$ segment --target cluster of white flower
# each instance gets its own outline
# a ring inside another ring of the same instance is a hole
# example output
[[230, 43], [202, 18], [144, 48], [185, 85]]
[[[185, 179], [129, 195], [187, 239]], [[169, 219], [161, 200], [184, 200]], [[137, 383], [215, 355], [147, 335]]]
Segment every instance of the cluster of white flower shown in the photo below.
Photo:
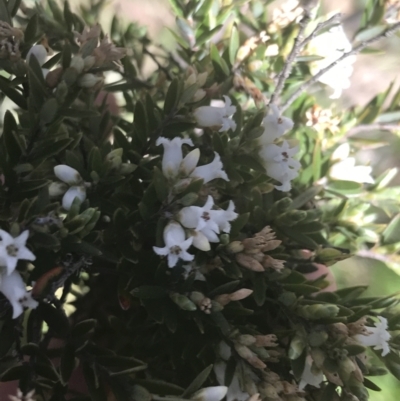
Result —
[[73, 202], [76, 197], [82, 202], [86, 199], [86, 188], [89, 184], [84, 182], [79, 172], [72, 168], [66, 165], [58, 165], [54, 167], [54, 172], [56, 176], [61, 182], [54, 182], [50, 184], [49, 191], [50, 196], [55, 197], [63, 195], [62, 205], [65, 210], [69, 210]]
[[22, 259], [31, 261], [35, 260], [35, 255], [25, 246], [29, 234], [28, 230], [22, 232], [19, 236], [14, 238], [10, 234], [3, 230], [0, 230], [0, 292], [8, 299], [12, 306], [13, 310], [13, 318], [16, 318], [22, 314], [24, 307], [31, 308], [35, 308], [39, 304], [32, 297], [30, 293], [26, 289], [25, 285], [18, 271], [15, 270], [17, 265], [18, 260]]
[[293, 121], [286, 117], [281, 117], [279, 109], [276, 105], [271, 104], [267, 114], [263, 121], [264, 132], [258, 140], [261, 147], [259, 154], [265, 166], [267, 175], [281, 183], [274, 188], [286, 192], [291, 189], [291, 180], [297, 177], [300, 166], [300, 162], [292, 157], [299, 151], [297, 146], [291, 147], [285, 139], [278, 144], [274, 142], [284, 135], [284, 133], [293, 127]]
[[[237, 215], [234, 211], [234, 203], [230, 201], [227, 210], [215, 210], [213, 197], [209, 195], [203, 207], [195, 206], [183, 207], [166, 226], [163, 234], [165, 247], [152, 247], [159, 256], [168, 256], [168, 267], [173, 268], [180, 258], [185, 261], [192, 261], [195, 256], [187, 252], [191, 245], [203, 251], [210, 251], [210, 242], [219, 242], [218, 234], [222, 232], [230, 233], [230, 221], [236, 219]], [[215, 152], [214, 160], [210, 163], [203, 166], [197, 166], [200, 155], [199, 149], [194, 149], [183, 158], [182, 145], [186, 144], [194, 147], [192, 140], [176, 137], [171, 140], [161, 137], [157, 139], [156, 145], [163, 145], [164, 149], [162, 164], [162, 170], [164, 175], [170, 182], [173, 187], [189, 182], [193, 179], [201, 179], [206, 183], [215, 179], [220, 178], [229, 181], [228, 177], [224, 170], [219, 154]]]

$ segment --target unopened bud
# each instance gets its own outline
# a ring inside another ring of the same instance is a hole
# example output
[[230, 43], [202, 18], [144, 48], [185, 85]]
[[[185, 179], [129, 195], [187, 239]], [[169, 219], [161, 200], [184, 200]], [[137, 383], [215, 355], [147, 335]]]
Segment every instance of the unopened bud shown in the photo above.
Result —
[[103, 80], [103, 78], [90, 73], [87, 73], [78, 79], [78, 86], [82, 87], [83, 88], [92, 88]]
[[235, 343], [235, 345], [234, 346], [239, 355], [254, 367], [258, 369], [264, 369], [267, 365], [263, 362], [246, 346], [240, 345], [242, 344]]
[[57, 197], [62, 195], [68, 190], [68, 186], [66, 183], [60, 182], [52, 182], [49, 186], [49, 193], [50, 197]]
[[262, 397], [264, 398], [271, 399], [278, 399], [278, 395], [277, 391], [273, 385], [265, 382], [263, 382], [258, 385], [258, 388]]
[[174, 293], [170, 295], [171, 300], [180, 308], [183, 310], [189, 311], [193, 311], [198, 310], [196, 306], [190, 299], [183, 295], [178, 293]]
[[265, 270], [263, 266], [256, 260], [250, 256], [242, 253], [238, 253], [235, 257], [236, 261], [243, 267], [256, 272], [264, 272]]
[[92, 68], [96, 62], [96, 58], [93, 56], [89, 56], [85, 57], [83, 61], [84, 61], [84, 70], [86, 71]]
[[313, 320], [336, 317], [340, 310], [338, 306], [334, 305], [324, 304], [316, 304], [312, 305], [303, 305], [298, 307], [297, 311], [299, 315], [307, 319]]
[[84, 61], [81, 56], [74, 56], [71, 61], [70, 66], [70, 68], [74, 68], [78, 73], [79, 74], [83, 71], [84, 67]]
[[226, 250], [230, 253], [238, 253], [243, 251], [244, 250], [244, 246], [242, 242], [240, 241], [233, 241], [226, 246]]
[[191, 100], [191, 102], [198, 102], [203, 99], [206, 95], [206, 92], [202, 89], [198, 89], [193, 96]]
[[230, 294], [221, 294], [217, 296], [213, 299], [221, 305], [224, 306], [231, 302]]
[[240, 335], [237, 339], [238, 342], [242, 345], [246, 346], [250, 346], [256, 343], [256, 339], [254, 336], [250, 335]]
[[69, 166], [65, 165], [58, 165], [54, 167], [54, 173], [58, 179], [70, 185], [76, 185], [81, 183], [82, 179], [78, 171]]
[[253, 290], [252, 290], [244, 288], [239, 290], [238, 290], [233, 293], [229, 295], [231, 301], [238, 301], [246, 298], [252, 294], [253, 292]]
[[219, 401], [223, 398], [224, 398], [227, 392], [228, 388], [225, 386], [213, 386], [215, 387], [210, 387], [204, 388], [198, 391], [194, 394], [193, 394], [191, 398], [192, 400], [203, 401]]
[[197, 75], [197, 83], [199, 87], [203, 87], [205, 84], [208, 76], [208, 72], [204, 72]]
[[277, 342], [277, 338], [276, 335], [272, 334], [268, 334], [270, 335], [257, 335], [255, 336], [256, 340], [255, 346], [258, 347], [275, 347], [279, 345], [275, 342]]

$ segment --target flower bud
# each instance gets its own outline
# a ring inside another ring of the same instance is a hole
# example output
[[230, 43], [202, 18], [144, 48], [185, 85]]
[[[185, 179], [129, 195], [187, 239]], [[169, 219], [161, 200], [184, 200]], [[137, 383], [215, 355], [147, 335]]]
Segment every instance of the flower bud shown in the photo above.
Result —
[[221, 294], [217, 296], [213, 299], [221, 305], [224, 306], [231, 302], [231, 299], [229, 294]]
[[236, 261], [243, 267], [253, 271], [260, 272], [264, 272], [265, 270], [263, 266], [256, 260], [250, 256], [242, 253], [239, 253], [235, 255], [235, 257]]
[[78, 79], [78, 86], [82, 87], [83, 88], [92, 88], [96, 85], [103, 80], [103, 78], [90, 73], [87, 73]]
[[70, 64], [70, 68], [74, 68], [79, 74], [83, 71], [84, 67], [84, 61], [81, 56], [77, 56], [79, 55], [73, 57]]
[[74, 202], [75, 198], [78, 198], [82, 203], [86, 198], [86, 190], [84, 187], [80, 186], [71, 186], [64, 195], [62, 201], [62, 205], [64, 209], [68, 211], [71, 207], [73, 202]]
[[196, 306], [190, 299], [183, 295], [178, 293], [174, 293], [170, 295], [171, 300], [180, 308], [183, 310], [189, 311], [193, 311], [198, 310]]
[[193, 394], [191, 398], [192, 400], [201, 401], [219, 401], [223, 398], [224, 398], [228, 390], [229, 389], [225, 386], [213, 386], [215, 387], [210, 387], [204, 388], [198, 391], [194, 394]]
[[244, 288], [239, 290], [238, 290], [233, 293], [229, 295], [231, 301], [238, 301], [248, 297], [249, 296], [253, 293], [253, 290], [252, 290]]
[[128, 175], [132, 173], [132, 172], [136, 170], [137, 167], [138, 166], [132, 163], [122, 163], [120, 167], [119, 173], [123, 175]]
[[70, 185], [76, 185], [82, 183], [82, 178], [77, 170], [76, 170], [69, 166], [65, 165], [58, 165], [54, 167], [54, 173], [58, 179]]
[[244, 250], [244, 246], [242, 242], [240, 241], [234, 241], [230, 243], [226, 246], [226, 248], [227, 252], [235, 254], [236, 253], [242, 252]]
[[57, 197], [63, 195], [68, 189], [68, 185], [62, 182], [52, 182], [49, 186], [49, 193], [50, 197]]
[[277, 339], [276, 335], [272, 334], [268, 335], [256, 335], [255, 338], [256, 339], [255, 346], [258, 347], [275, 347], [279, 345], [276, 343]]
[[298, 307], [297, 312], [299, 315], [306, 319], [315, 320], [336, 317], [340, 310], [338, 306], [334, 305], [324, 304], [316, 304], [312, 305], [303, 305]]
[[191, 102], [196, 103], [194, 102], [199, 102], [201, 100], [206, 96], [206, 92], [202, 89], [198, 89], [193, 96], [191, 100]]
[[96, 58], [93, 56], [88, 56], [86, 57], [85, 57], [83, 61], [84, 61], [84, 69], [85, 71], [88, 70], [93, 67], [96, 62]]
[[237, 339], [238, 342], [242, 345], [246, 346], [250, 346], [256, 343], [256, 339], [254, 336], [250, 335], [240, 335]]

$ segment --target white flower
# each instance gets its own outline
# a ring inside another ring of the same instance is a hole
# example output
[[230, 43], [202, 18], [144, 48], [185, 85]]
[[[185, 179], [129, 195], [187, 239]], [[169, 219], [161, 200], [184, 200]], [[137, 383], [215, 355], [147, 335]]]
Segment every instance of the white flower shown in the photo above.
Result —
[[[64, 194], [62, 201], [62, 205], [64, 209], [68, 211], [70, 209], [73, 202], [77, 196], [82, 203], [86, 198], [86, 189], [85, 184], [81, 176], [78, 171], [69, 166], [65, 165], [58, 165], [54, 167], [54, 172], [57, 178], [58, 178], [66, 184], [71, 185]], [[61, 192], [64, 187], [61, 183], [52, 183], [49, 188], [49, 193], [53, 196], [61, 195], [64, 192]]]
[[181, 225], [175, 222], [171, 222], [165, 227], [163, 235], [165, 244], [164, 248], [157, 247], [153, 247], [154, 252], [159, 255], [168, 257], [168, 265], [170, 268], [174, 267], [177, 263], [179, 259], [186, 261], [191, 261], [194, 259], [194, 255], [189, 254], [187, 250], [192, 244], [193, 240], [192, 236], [185, 240], [185, 232]]
[[304, 369], [302, 375], [299, 385], [299, 390], [303, 390], [306, 386], [307, 385], [311, 385], [315, 387], [320, 388], [320, 384], [324, 379], [324, 377], [322, 371], [318, 369], [314, 364], [313, 366], [313, 361], [311, 357], [307, 356], [305, 363]]
[[[341, 57], [344, 53], [352, 50], [352, 46], [343, 30], [342, 26], [338, 25], [333, 27], [326, 32], [316, 37], [310, 44], [310, 50], [315, 54], [324, 58], [321, 60], [315, 61], [311, 66], [311, 71], [314, 75]], [[349, 56], [341, 62], [320, 77], [318, 81], [331, 87], [334, 91], [330, 98], [335, 99], [340, 97], [343, 89], [346, 89], [350, 87], [350, 80], [353, 70], [353, 64], [356, 60], [356, 56]]]
[[178, 215], [178, 219], [184, 227], [196, 230], [193, 234], [193, 245], [199, 249], [205, 251], [210, 249], [209, 241], [215, 243], [219, 242], [219, 238], [217, 234], [219, 234], [221, 230], [229, 234], [231, 226], [229, 222], [236, 219], [237, 215], [234, 211], [234, 204], [231, 200], [227, 209], [228, 210], [212, 210], [214, 203], [212, 196], [208, 196], [206, 203], [203, 207], [191, 206], [182, 208]]
[[0, 246], [0, 265], [6, 267], [7, 275], [9, 275], [15, 270], [17, 263], [19, 259], [28, 260], [32, 261], [36, 259], [35, 255], [25, 246], [29, 234], [28, 230], [23, 231], [19, 236], [14, 238], [10, 234], [3, 230], [0, 230], [0, 235], [1, 239]]
[[162, 170], [165, 177], [171, 178], [175, 178], [178, 174], [183, 159], [182, 150], [182, 145], [187, 144], [193, 147], [193, 142], [189, 139], [185, 139], [178, 137], [176, 137], [171, 140], [163, 137], [159, 137], [156, 142], [156, 146], [163, 145], [164, 149], [163, 157], [162, 162]]
[[375, 322], [375, 327], [367, 327], [369, 334], [366, 335], [362, 334], [355, 335], [355, 339], [363, 345], [366, 346], [373, 346], [375, 350], [382, 350], [382, 356], [389, 354], [390, 350], [388, 342], [391, 337], [390, 333], [387, 331], [388, 327], [387, 319], [381, 316], [378, 316], [379, 322]]
[[220, 178], [224, 179], [226, 181], [230, 181], [226, 173], [223, 169], [223, 165], [221, 161], [220, 156], [217, 152], [214, 152], [215, 156], [213, 161], [207, 165], [196, 167], [190, 175], [191, 177], [200, 178], [204, 179], [204, 183], [208, 183], [210, 181], [215, 179]]
[[269, 107], [268, 112], [266, 116], [263, 120], [262, 125], [264, 128], [264, 132], [259, 139], [259, 142], [264, 145], [272, 144], [276, 139], [280, 137], [286, 132], [292, 129], [294, 124], [292, 120], [286, 117], [281, 117], [279, 109], [276, 105], [272, 104]]
[[259, 153], [260, 157], [263, 159], [267, 175], [276, 180], [282, 183], [280, 186], [275, 186], [276, 189], [286, 192], [291, 189], [291, 185], [290, 181], [297, 177], [300, 166], [300, 162], [292, 158], [298, 151], [298, 146], [290, 148], [287, 141], [283, 141], [282, 146], [279, 146], [275, 144], [270, 144], [262, 147]]
[[228, 96], [224, 96], [225, 102], [224, 107], [202, 106], [194, 110], [193, 115], [200, 127], [219, 127], [220, 132], [226, 131], [230, 129], [235, 130], [236, 128], [236, 123], [230, 118], [236, 111], [236, 107], [232, 105], [231, 100]]
[[355, 166], [356, 161], [354, 157], [349, 157], [350, 153], [350, 147], [348, 143], [344, 143], [335, 150], [332, 155], [332, 160], [337, 160], [337, 162], [330, 168], [329, 175], [331, 178], [341, 180], [358, 182], [359, 183], [368, 183], [373, 184], [374, 180], [371, 175], [372, 171], [372, 167], [368, 166]]
[[71, 207], [73, 202], [76, 197], [82, 202], [86, 199], [86, 188], [83, 186], [71, 186], [65, 193], [62, 200], [62, 205], [65, 210], [70, 210]]
[[0, 290], [3, 294], [10, 302], [13, 308], [13, 314], [12, 318], [14, 319], [21, 315], [24, 307], [31, 308], [37, 308], [38, 302], [33, 299], [30, 293], [26, 291], [25, 285], [20, 275], [17, 271], [13, 271], [10, 275], [1, 275], [0, 284]]
[[[29, 64], [30, 59], [33, 54], [41, 67], [46, 61], [47, 57], [48, 56], [47, 51], [43, 45], [33, 45], [27, 54], [26, 58], [26, 62]], [[48, 69], [42, 69], [42, 71], [44, 78], [45, 78], [49, 71]]]
[[199, 401], [219, 401], [223, 398], [224, 398], [227, 392], [228, 388], [225, 386], [213, 386], [215, 387], [210, 387], [204, 388], [198, 391], [194, 394], [192, 395], [191, 399]]

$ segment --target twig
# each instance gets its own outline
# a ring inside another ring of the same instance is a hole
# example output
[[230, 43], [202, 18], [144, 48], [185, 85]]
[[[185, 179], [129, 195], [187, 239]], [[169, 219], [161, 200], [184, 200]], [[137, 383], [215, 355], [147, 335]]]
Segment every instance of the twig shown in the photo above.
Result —
[[304, 15], [299, 24], [300, 28], [298, 34], [295, 39], [293, 46], [280, 74], [277, 76], [278, 81], [274, 91], [271, 96], [269, 104], [273, 104], [282, 91], [284, 84], [289, 76], [291, 72], [293, 67], [293, 63], [295, 59], [300, 52], [302, 48], [302, 36], [310, 20], [310, 12], [306, 9]]
[[341, 13], [337, 13], [327, 20], [320, 23], [319, 23], [309, 36], [306, 37], [302, 42], [300, 46], [303, 48], [312, 40], [314, 39], [317, 33], [329, 26], [340, 21], [342, 15]]
[[164, 72], [168, 79], [171, 80], [173, 79], [168, 69], [162, 65], [161, 64], [157, 59], [155, 55], [149, 51], [146, 47], [143, 47], [143, 52], [149, 56], [156, 64], [160, 70]]
[[375, 42], [384, 37], [389, 37], [396, 31], [400, 29], [400, 21], [391, 26], [381, 33], [361, 43], [350, 51], [343, 53], [341, 57], [336, 60], [326, 67], [320, 70], [317, 74], [313, 76], [307, 81], [302, 84], [289, 98], [281, 107], [282, 112], [288, 108], [302, 93], [304, 91], [317, 81], [322, 76], [338, 64], [345, 59], [349, 57], [357, 54], [369, 45]]

